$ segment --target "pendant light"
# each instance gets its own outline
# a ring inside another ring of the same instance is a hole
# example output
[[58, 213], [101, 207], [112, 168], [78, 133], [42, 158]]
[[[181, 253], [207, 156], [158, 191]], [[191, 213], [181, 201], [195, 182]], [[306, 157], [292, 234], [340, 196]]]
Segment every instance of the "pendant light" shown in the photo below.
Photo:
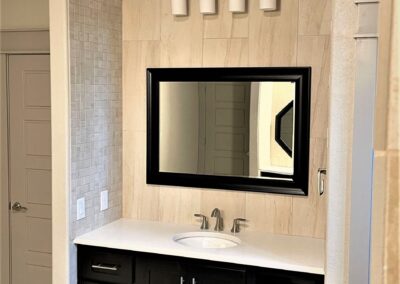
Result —
[[260, 9], [266, 11], [273, 11], [277, 10], [277, 0], [260, 0]]
[[246, 0], [229, 0], [229, 11], [233, 13], [244, 13], [246, 10]]
[[216, 12], [216, 0], [200, 0], [200, 12], [203, 14], [215, 14]]

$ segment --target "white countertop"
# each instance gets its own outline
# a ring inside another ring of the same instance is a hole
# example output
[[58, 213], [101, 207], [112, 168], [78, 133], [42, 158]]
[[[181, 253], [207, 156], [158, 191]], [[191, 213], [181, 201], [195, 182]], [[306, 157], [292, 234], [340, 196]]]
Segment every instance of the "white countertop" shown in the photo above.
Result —
[[158, 222], [142, 221], [127, 219], [120, 219], [100, 228], [76, 238], [73, 243], [77, 244], [110, 248], [191, 258], [223, 262], [269, 268], [318, 274], [324, 274], [324, 258], [325, 242], [322, 240], [304, 237], [277, 235], [264, 232], [246, 231], [235, 235], [241, 239], [241, 243], [236, 247], [220, 249], [201, 249], [188, 247], [173, 241], [173, 235], [180, 233], [199, 231], [199, 226], [171, 224]]

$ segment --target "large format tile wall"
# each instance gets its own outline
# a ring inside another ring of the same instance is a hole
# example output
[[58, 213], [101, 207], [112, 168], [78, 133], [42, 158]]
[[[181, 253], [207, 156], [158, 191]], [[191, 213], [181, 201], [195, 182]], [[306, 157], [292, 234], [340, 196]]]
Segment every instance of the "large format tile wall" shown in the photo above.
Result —
[[375, 114], [376, 129], [375, 134], [375, 161], [373, 209], [373, 215], [372, 256], [371, 283], [381, 283], [385, 284], [400, 283], [400, 164], [400, 90], [399, 86], [400, 78], [400, 55], [399, 51], [400, 43], [400, 4], [396, 1], [381, 1], [380, 21], [380, 45], [379, 66], [377, 102]]
[[[71, 205], [71, 238], [96, 228], [121, 217], [122, 213], [122, 0], [69, 0], [70, 41], [71, 121], [71, 193], [70, 197]], [[86, 218], [76, 221], [76, 205], [77, 199], [84, 197], [86, 202]], [[100, 193], [103, 189], [109, 191], [109, 209], [100, 212]]]
[[[244, 217], [249, 220], [246, 230], [260, 230], [282, 234], [308, 236], [319, 238], [325, 238], [326, 208], [326, 196], [318, 197], [316, 185], [317, 168], [326, 166], [326, 150], [329, 89], [331, 0], [290, 0], [280, 1], [280, 11], [266, 13], [258, 9], [259, 0], [248, 0], [248, 13], [232, 15], [228, 10], [228, 0], [219, 0], [218, 14], [204, 16], [199, 13], [199, 1], [190, 0], [190, 11], [188, 17], [173, 17], [171, 13], [170, 0], [123, 0], [123, 141], [124, 145], [123, 164], [123, 217], [181, 223], [196, 223], [193, 214], [200, 212], [209, 216], [214, 207], [222, 208], [225, 220], [226, 228], [230, 228], [232, 219], [236, 217]], [[308, 198], [256, 193], [146, 185], [146, 80], [145, 73], [147, 67], [202, 67], [227, 66], [312, 66], [312, 104], [311, 127], [310, 186]]]
[[371, 284], [381, 284], [400, 283], [400, 194], [400, 90], [399, 86], [400, 78], [400, 58], [399, 54], [400, 40], [400, 4], [396, 1], [380, 1], [379, 45], [378, 72], [378, 87], [375, 112], [374, 179], [373, 212], [372, 219]]

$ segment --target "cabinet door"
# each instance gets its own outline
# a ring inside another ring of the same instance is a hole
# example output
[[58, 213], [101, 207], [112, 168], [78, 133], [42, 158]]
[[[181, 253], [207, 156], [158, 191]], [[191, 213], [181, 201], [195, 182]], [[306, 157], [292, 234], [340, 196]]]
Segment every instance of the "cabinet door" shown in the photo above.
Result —
[[228, 268], [216, 266], [207, 265], [203, 266], [197, 266], [197, 265], [190, 268], [186, 273], [186, 280], [189, 280], [189, 284], [246, 284], [246, 270]]
[[[136, 280], [135, 284], [179, 284], [183, 283], [183, 276], [181, 273], [181, 268], [180, 263], [174, 260], [170, 260], [162, 256], [159, 257], [155, 256], [146, 257], [148, 256], [142, 256], [137, 258], [136, 263]], [[187, 282], [184, 283], [187, 284]]]

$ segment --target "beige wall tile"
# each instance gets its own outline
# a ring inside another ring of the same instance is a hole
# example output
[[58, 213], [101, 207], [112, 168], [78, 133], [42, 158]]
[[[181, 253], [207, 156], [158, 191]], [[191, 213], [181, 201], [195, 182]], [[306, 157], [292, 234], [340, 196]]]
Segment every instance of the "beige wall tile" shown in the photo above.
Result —
[[247, 38], [249, 29], [248, 28], [248, 13], [242, 13], [239, 14], [235, 13], [231, 13], [229, 10], [229, 0], [217, 0], [218, 6], [218, 13], [214, 15], [204, 15], [204, 38]]
[[390, 68], [389, 94], [388, 103], [387, 132], [387, 146], [388, 152], [386, 203], [385, 230], [385, 251], [384, 264], [385, 270], [384, 283], [400, 283], [400, 188], [400, 90], [399, 86], [400, 78], [400, 56], [399, 52], [400, 40], [400, 22], [399, 18], [400, 12], [400, 6], [397, 1], [393, 1], [393, 7], [391, 37]]
[[199, 1], [191, 1], [189, 7], [190, 7], [189, 16], [185, 17], [176, 17], [171, 14], [171, 5], [170, 1], [162, 1], [161, 35], [161, 67], [182, 67], [195, 66], [200, 67], [202, 62], [203, 17], [199, 12]]
[[310, 236], [323, 239], [325, 238], [326, 220], [326, 215], [327, 191], [324, 195], [320, 196], [318, 192], [317, 172], [319, 168], [326, 168], [326, 159], [327, 145], [326, 139], [317, 139], [313, 138], [310, 143], [310, 152], [309, 192], [307, 197], [293, 197], [293, 210], [292, 233], [293, 235]]
[[399, 86], [400, 77], [398, 78], [393, 77], [391, 80], [392, 81], [391, 88], [391, 93], [390, 97], [388, 101], [387, 131], [387, 150], [400, 150], [400, 93], [399, 95], [400, 84]]
[[204, 39], [203, 56], [203, 67], [213, 67], [234, 66], [243, 67], [248, 66], [248, 58], [249, 52], [247, 39]]
[[332, 0], [299, 0], [299, 35], [329, 35], [331, 27], [331, 10]]
[[393, 1], [393, 8], [391, 34], [390, 66], [389, 96], [388, 103], [388, 111], [387, 124], [388, 128], [387, 135], [387, 150], [400, 150], [400, 50], [400, 5], [397, 1]]
[[385, 202], [386, 190], [387, 162], [386, 151], [375, 151], [374, 168], [374, 184], [373, 197], [372, 226], [371, 245], [372, 243], [371, 252], [371, 284], [379, 284], [383, 283], [383, 277], [384, 273], [383, 266], [384, 236], [385, 232], [384, 227], [384, 216]]
[[160, 38], [161, 0], [123, 0], [123, 40], [159, 40]]
[[176, 223], [193, 224], [197, 224], [197, 219], [193, 215], [201, 212], [201, 189], [197, 189], [184, 187], [176, 187], [160, 186], [160, 203], [159, 207], [160, 213], [160, 220], [166, 222]]
[[385, 228], [385, 270], [384, 283], [397, 283], [400, 279], [400, 258], [399, 260], [400, 252], [400, 175], [400, 151], [389, 151], [387, 157], [387, 182], [386, 205]]
[[135, 144], [130, 142], [134, 140], [134, 131], [123, 130], [123, 141], [129, 141], [129, 143], [124, 143], [123, 154], [123, 213], [122, 213], [124, 217], [132, 216], [132, 218], [137, 218], [136, 209], [133, 205], [134, 203], [133, 187], [134, 183], [134, 169], [133, 156], [135, 152]]
[[281, 234], [291, 234], [292, 210], [292, 197], [288, 196], [254, 193], [246, 193], [246, 217], [248, 221], [248, 230], [257, 231], [257, 230]]
[[381, 1], [379, 4], [379, 21], [378, 25], [379, 31], [378, 52], [377, 91], [375, 113], [375, 126], [374, 131], [375, 135], [374, 148], [376, 150], [386, 150], [387, 144], [387, 125], [388, 103], [389, 98], [390, 76], [391, 49], [392, 15], [392, 1]]
[[123, 129], [125, 130], [146, 131], [146, 68], [153, 67], [158, 67], [160, 63], [160, 45], [159, 41], [124, 41], [123, 52], [124, 61], [123, 68], [123, 117]]
[[135, 218], [145, 220], [159, 220], [159, 186], [151, 185], [146, 184], [146, 131], [125, 131], [126, 132], [125, 138], [129, 139], [129, 141], [125, 141], [125, 146], [127, 143], [131, 144], [127, 152], [124, 153], [124, 191], [123, 193], [124, 205], [129, 207], [123, 209], [124, 217]]
[[329, 36], [299, 36], [297, 66], [312, 66], [312, 83], [311, 106], [311, 138], [326, 138], [327, 136], [329, 96], [330, 62], [330, 41]]
[[259, 9], [258, 1], [249, 1], [249, 47], [250, 51], [249, 62], [250, 66], [295, 66], [296, 62], [297, 42], [298, 16], [298, 4], [299, 0], [288, 0], [280, 2], [280, 10], [275, 12], [264, 12]]

